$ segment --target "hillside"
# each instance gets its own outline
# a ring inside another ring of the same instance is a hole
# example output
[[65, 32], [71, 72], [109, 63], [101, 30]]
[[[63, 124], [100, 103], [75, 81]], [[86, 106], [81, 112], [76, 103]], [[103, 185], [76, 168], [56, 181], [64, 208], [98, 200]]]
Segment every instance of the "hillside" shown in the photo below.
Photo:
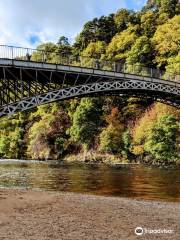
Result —
[[[0, 123], [0, 158], [56, 159], [103, 161], [108, 163], [127, 162], [141, 162], [149, 164], [161, 164], [180, 163], [180, 111], [170, 106], [144, 99], [129, 97], [107, 96], [109, 97], [99, 97], [76, 99], [41, 106], [30, 112], [18, 113], [9, 118], [3, 118]], [[47, 57], [46, 62], [55, 62], [57, 54], [62, 58], [67, 55], [79, 56], [111, 61], [116, 61], [121, 64], [151, 67], [164, 71], [166, 75], [171, 74], [180, 74], [180, 2], [176, 0], [149, 0], [140, 12], [124, 9], [120, 9], [115, 13], [97, 18], [85, 23], [75, 42], [71, 45], [66, 37], [62, 36], [55, 44], [50, 42], [39, 45], [37, 49], [52, 52]], [[38, 60], [38, 54], [34, 54], [31, 60]], [[86, 61], [86, 66], [91, 63]]]

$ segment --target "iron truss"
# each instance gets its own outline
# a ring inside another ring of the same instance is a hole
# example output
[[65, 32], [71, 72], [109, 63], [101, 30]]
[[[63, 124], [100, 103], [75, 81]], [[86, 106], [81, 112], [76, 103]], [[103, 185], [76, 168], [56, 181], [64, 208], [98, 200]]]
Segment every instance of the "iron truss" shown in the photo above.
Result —
[[180, 108], [180, 83], [176, 81], [169, 81], [156, 78], [151, 75], [144, 75], [132, 74], [124, 72], [118, 72], [107, 70], [90, 68], [79, 66], [73, 66], [39, 62], [25, 61], [14, 59], [0, 59], [0, 117], [9, 116], [17, 112], [27, 110], [43, 104], [77, 97], [107, 95], [121, 95], [136, 96], [146, 98], [150, 98], [151, 100], [158, 101]]
[[124, 94], [127, 95], [135, 95], [140, 96], [149, 97], [155, 100], [169, 104], [176, 107], [180, 109], [180, 87], [172, 86], [165, 84], [153, 82], [149, 82], [134, 80], [124, 81], [126, 80], [115, 80], [117, 81], [98, 82], [65, 88], [48, 92], [46, 93], [34, 96], [6, 105], [2, 106], [0, 109], [0, 117], [13, 114], [16, 112], [21, 111], [27, 110], [35, 107], [36, 106], [53, 102], [67, 99], [77, 97], [87, 96], [94, 95], [105, 95], [110, 93], [114, 93], [118, 95]]

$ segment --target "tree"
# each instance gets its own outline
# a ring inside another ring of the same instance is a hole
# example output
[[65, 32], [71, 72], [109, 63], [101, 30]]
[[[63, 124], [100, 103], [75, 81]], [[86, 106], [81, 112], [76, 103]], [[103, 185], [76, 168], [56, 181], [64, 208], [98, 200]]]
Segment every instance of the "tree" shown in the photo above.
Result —
[[60, 63], [64, 64], [68, 63], [69, 60], [72, 54], [72, 47], [69, 42], [67, 37], [63, 36], [61, 36], [58, 41], [57, 45], [58, 45], [53, 55], [53, 58], [56, 63]]
[[126, 29], [127, 29], [127, 28], [129, 24], [137, 24], [138, 22], [138, 18], [134, 11], [129, 10], [125, 9], [120, 9], [120, 11], [119, 9], [115, 15], [114, 14], [114, 19], [117, 29], [118, 32], [120, 32]]
[[147, 108], [151, 103], [149, 100], [140, 98], [133, 97], [129, 97], [126, 101], [126, 102], [125, 106], [122, 107], [122, 111], [125, 123], [131, 123], [135, 119], [139, 119], [145, 111]]
[[151, 43], [148, 37], [147, 36], [144, 36], [137, 38], [135, 42], [132, 46], [131, 50], [128, 52], [128, 56], [125, 63], [133, 65], [138, 64], [147, 65], [147, 66], [151, 64], [152, 62], [152, 58], [153, 58], [152, 54], [152, 50]]
[[67, 38], [63, 36], [61, 37], [60, 38], [58, 42], [58, 46], [55, 52], [55, 53], [61, 57], [66, 56], [64, 57], [69, 56], [72, 54], [72, 48], [69, 43], [68, 38]]
[[136, 31], [137, 31], [137, 27], [132, 27], [132, 26], [122, 32], [114, 36], [110, 44], [108, 45], [106, 53], [107, 58], [111, 60], [120, 60], [123, 62], [125, 62], [125, 60], [128, 56], [128, 52], [130, 51], [132, 46], [138, 37]]
[[[166, 152], [170, 151], [167, 155], [173, 152], [180, 152], [180, 136], [173, 138], [168, 134], [173, 132], [174, 120], [159, 120], [166, 115], [173, 115], [178, 123], [180, 119], [179, 110], [164, 104], [154, 103], [154, 98], [144, 97], [129, 97], [125, 90], [121, 97], [118, 93], [111, 96], [112, 91], [108, 91], [106, 97], [88, 98], [76, 98], [69, 100], [38, 107], [29, 114], [17, 114], [9, 118], [1, 118], [0, 125], [0, 157], [15, 158], [27, 157], [43, 159], [48, 158], [59, 158], [71, 153], [75, 154], [83, 149], [121, 154], [126, 157], [132, 157], [131, 153], [143, 158], [150, 156], [155, 159], [165, 158]], [[180, 2], [176, 0], [148, 0], [146, 6], [140, 11], [136, 12], [125, 9], [120, 9], [114, 14], [99, 17], [85, 23], [82, 30], [78, 35], [72, 47], [67, 37], [61, 35], [56, 43], [47, 42], [38, 46], [29, 60], [63, 64], [71, 64], [75, 66], [95, 67], [98, 69], [122, 71], [148, 76], [152, 72], [147, 68], [150, 64], [161, 69], [165, 77], [179, 81], [180, 59]], [[3, 83], [0, 83], [0, 88], [3, 88]], [[53, 74], [53, 80], [57, 77]], [[131, 94], [137, 94], [133, 90]], [[84, 72], [84, 81], [86, 76]], [[114, 74], [112, 73], [112, 82]]]
[[82, 144], [85, 149], [85, 150], [89, 150], [91, 146], [92, 142], [98, 131], [98, 127], [100, 124], [100, 117], [101, 109], [96, 99], [86, 98], [82, 98], [81, 101], [74, 114], [73, 113], [72, 125], [69, 132], [71, 137], [74, 141], [79, 143]]
[[169, 19], [169, 18], [168, 14], [164, 13], [161, 13], [157, 19], [157, 21], [156, 19], [157, 25], [162, 25], [166, 23]]
[[97, 42], [91, 42], [83, 52], [82, 50], [81, 56], [87, 57], [91, 58], [100, 59], [103, 54], [105, 54], [106, 45], [105, 42], [99, 41]]
[[111, 14], [107, 16], [103, 16], [99, 18], [98, 23], [97, 36], [97, 40], [102, 41], [104, 41], [106, 44], [110, 42], [112, 38], [116, 33], [117, 32], [116, 27], [114, 20], [114, 14]]
[[166, 64], [167, 66], [168, 59], [172, 57], [177, 55], [180, 50], [180, 27], [179, 29], [180, 23], [180, 16], [175, 16], [175, 17], [169, 20], [168, 21], [168, 22], [162, 25], [158, 26], [157, 31], [156, 31], [154, 36], [152, 39], [152, 43], [155, 50], [155, 61], [158, 65], [160, 67], [165, 67]]
[[177, 154], [176, 150], [176, 138], [178, 135], [178, 125], [174, 116], [170, 115], [164, 115], [157, 121], [159, 122], [154, 123], [150, 129], [149, 128], [148, 134], [146, 138], [146, 142], [144, 146], [145, 150], [146, 151], [152, 155], [155, 159], [160, 160], [168, 161], [175, 160], [176, 154]]
[[174, 16], [176, 12], [176, 7], [179, 1], [180, 0], [157, 0], [157, 3], [159, 8], [159, 12], [160, 14], [164, 13], [168, 14], [168, 15], [170, 18]]
[[123, 132], [122, 139], [123, 145], [122, 149], [122, 153], [127, 159], [131, 154], [131, 145], [132, 141], [131, 136], [129, 129], [127, 129], [127, 130]]
[[31, 60], [36, 61], [43, 61], [53, 63], [65, 63], [65, 59], [62, 58], [64, 58], [68, 59], [68, 58], [72, 53], [72, 48], [68, 41], [68, 38], [61, 36], [59, 40], [57, 44], [57, 45], [53, 43], [49, 42], [49, 43], [42, 44], [37, 47], [37, 51], [35, 51], [32, 55]]
[[[156, 125], [160, 118], [161, 118], [165, 115], [172, 115], [178, 121], [180, 121], [180, 111], [175, 108], [172, 107], [161, 103], [156, 103], [152, 105], [150, 106], [152, 107], [147, 108], [144, 114], [139, 118], [137, 118], [136, 123], [135, 121], [134, 126], [131, 131], [132, 141], [133, 149], [133, 153], [135, 153], [136, 155], [137, 152], [141, 154], [145, 153], [144, 146], [146, 142], [146, 140], [149, 135], [149, 129], [152, 129], [152, 125]], [[177, 142], [176, 139], [175, 142]]]
[[37, 47], [37, 51], [33, 52], [31, 59], [31, 60], [36, 61], [54, 62], [54, 54], [57, 49], [57, 45], [53, 43], [49, 42], [47, 43], [42, 44]]
[[168, 14], [169, 17], [173, 17], [176, 13], [177, 8], [178, 6], [179, 0], [148, 0], [146, 5], [145, 8], [145, 9], [149, 10], [150, 9], [156, 11], [160, 12], [159, 13], [159, 14], [163, 14], [164, 13]]
[[26, 117], [25, 114], [21, 113], [19, 113], [15, 115], [14, 118], [8, 118], [10, 119], [5, 118], [1, 119], [0, 128], [0, 157], [9, 158], [20, 158], [24, 156], [24, 144], [23, 142], [25, 130], [24, 127], [26, 121]]
[[[166, 72], [167, 76], [169, 74], [171, 75], [169, 76], [174, 75], [174, 77], [179, 77], [175, 75], [180, 75], [180, 51], [177, 56], [172, 57], [168, 59], [168, 65], [166, 67]], [[180, 81], [180, 78], [177, 78], [179, 79], [175, 79], [178, 81]]]
[[29, 130], [28, 135], [28, 155], [35, 159], [41, 159], [56, 158], [61, 157], [65, 150], [65, 144], [67, 137], [66, 131], [69, 126], [69, 120], [68, 116], [61, 106], [57, 106], [59, 105], [55, 103], [50, 105], [40, 106], [36, 112], [31, 114], [31, 120], [34, 122]]
[[98, 19], [99, 18], [95, 18], [91, 21], [89, 21], [84, 25], [83, 29], [79, 35], [77, 36], [76, 41], [74, 44], [74, 51], [77, 55], [78, 54], [87, 47], [90, 42], [93, 42], [102, 41], [106, 43], [109, 43], [114, 35], [116, 34], [116, 26], [114, 20], [114, 16], [115, 15], [111, 14], [108, 16], [102, 16]]
[[61, 36], [58, 41], [57, 44], [61, 46], [69, 46], [70, 45], [69, 42], [68, 38], [64, 36]]
[[158, 0], [147, 0], [147, 2], [144, 8], [142, 9], [145, 10], [157, 10], [158, 8]]
[[105, 42], [99, 41], [95, 42], [93, 42], [89, 43], [89, 44], [81, 53], [81, 65], [85, 66], [86, 67], [95, 67], [96, 59], [98, 59], [103, 58], [103, 57], [105, 53], [106, 46]]
[[100, 135], [100, 150], [104, 152], [113, 153], [120, 153], [122, 150], [123, 142], [122, 137], [124, 129], [124, 125], [121, 123], [120, 118], [120, 114], [118, 108], [113, 108], [111, 112], [111, 114], [106, 117], [106, 121], [108, 124], [109, 125], [105, 128], [103, 130]]
[[156, 30], [157, 24], [157, 20], [156, 22], [157, 16], [157, 14], [153, 13], [155, 12], [149, 11], [145, 13], [141, 16], [141, 29], [143, 37], [144, 35], [148, 37], [149, 38], [153, 36]]

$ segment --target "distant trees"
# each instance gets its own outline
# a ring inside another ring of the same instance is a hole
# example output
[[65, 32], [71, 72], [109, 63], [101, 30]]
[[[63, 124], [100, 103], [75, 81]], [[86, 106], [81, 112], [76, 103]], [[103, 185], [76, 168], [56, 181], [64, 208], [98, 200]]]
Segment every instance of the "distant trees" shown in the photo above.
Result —
[[67, 57], [71, 55], [72, 53], [72, 47], [69, 42], [68, 38], [64, 36], [61, 36], [58, 41], [57, 44], [58, 45], [55, 52], [57, 58]]
[[68, 38], [64, 36], [61, 36], [58, 41], [57, 44], [59, 46], [69, 46], [70, 44]]
[[57, 48], [57, 45], [53, 43], [50, 42], [41, 44], [37, 47], [37, 51], [36, 51], [32, 54], [31, 59], [32, 61], [49, 62], [54, 62], [54, 57], [53, 52], [55, 52]]

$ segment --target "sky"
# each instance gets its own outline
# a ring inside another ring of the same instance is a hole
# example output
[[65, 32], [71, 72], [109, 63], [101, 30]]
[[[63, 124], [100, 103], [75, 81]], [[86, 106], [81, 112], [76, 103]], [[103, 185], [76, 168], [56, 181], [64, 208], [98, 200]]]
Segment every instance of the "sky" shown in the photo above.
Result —
[[115, 13], [118, 9], [123, 8], [138, 10], [145, 4], [146, 0], [0, 0], [0, 45], [9, 45], [35, 48], [38, 44], [49, 41], [56, 42], [60, 36], [67, 36], [72, 43], [77, 34], [82, 30], [82, 28], [85, 22], [91, 20], [95, 17], [99, 17], [103, 15], [107, 15], [111, 13]]

